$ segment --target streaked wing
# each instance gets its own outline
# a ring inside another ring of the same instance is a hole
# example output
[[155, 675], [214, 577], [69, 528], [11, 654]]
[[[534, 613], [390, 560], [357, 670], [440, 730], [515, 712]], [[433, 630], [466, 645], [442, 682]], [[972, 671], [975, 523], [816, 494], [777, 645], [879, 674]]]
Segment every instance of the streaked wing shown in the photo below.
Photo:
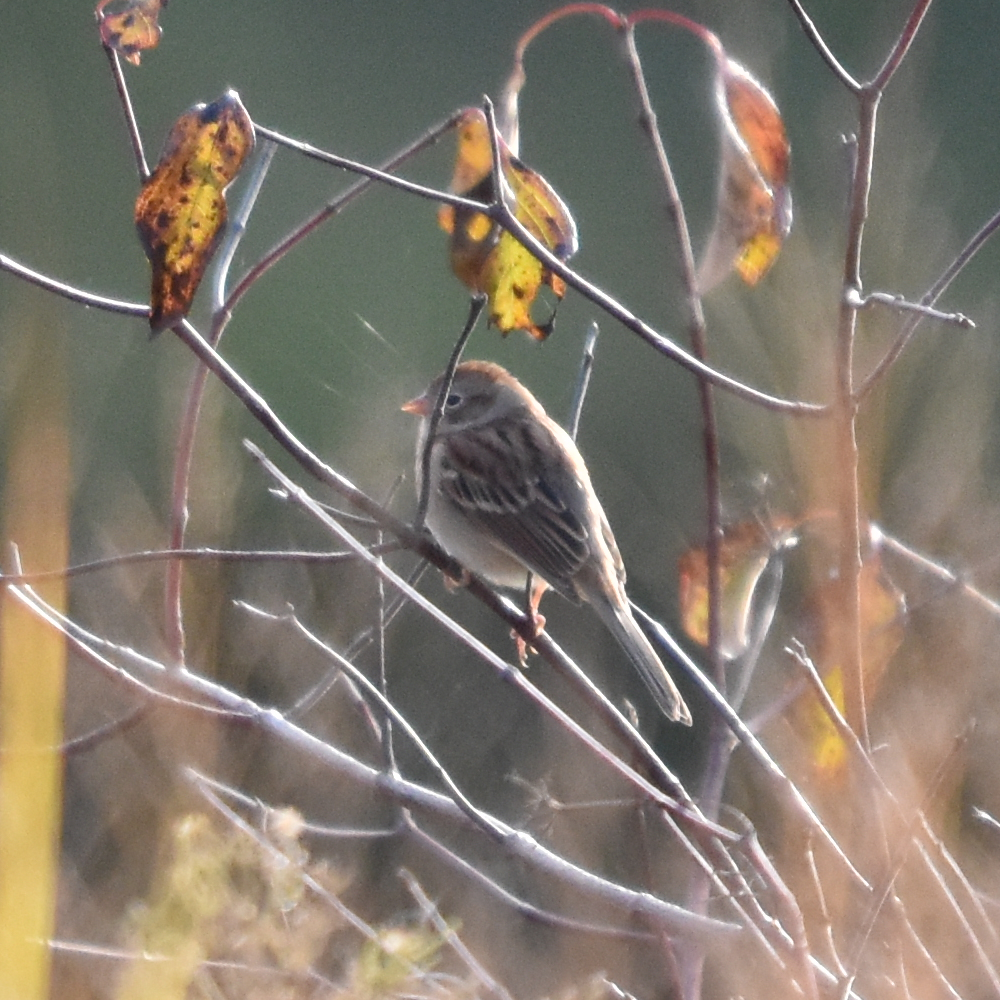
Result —
[[588, 558], [590, 547], [587, 525], [573, 511], [585, 510], [584, 490], [547, 428], [535, 421], [511, 421], [474, 428], [465, 427], [460, 434], [441, 436], [442, 455], [440, 487], [450, 500], [494, 539], [555, 588], [575, 600], [571, 579]]

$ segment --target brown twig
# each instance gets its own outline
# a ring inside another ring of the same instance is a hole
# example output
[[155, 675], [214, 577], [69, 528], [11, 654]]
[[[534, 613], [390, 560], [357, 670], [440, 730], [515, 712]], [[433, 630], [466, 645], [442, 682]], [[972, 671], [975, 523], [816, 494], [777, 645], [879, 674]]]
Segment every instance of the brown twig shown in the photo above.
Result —
[[[740, 398], [770, 410], [806, 416], [827, 416], [830, 412], [825, 405], [781, 398], [765, 393], [707, 365], [644, 322], [611, 296], [578, 274], [535, 238], [515, 216], [509, 207], [499, 199], [490, 205], [417, 184], [293, 139], [256, 123], [255, 128], [259, 134], [297, 150], [304, 155], [338, 167], [360, 173], [388, 185], [427, 199], [485, 214], [510, 233], [551, 271], [621, 324], [666, 356], [688, 370]], [[491, 109], [488, 118], [492, 116], [492, 104], [488, 100], [483, 103]]]
[[828, 46], [813, 22], [806, 12], [800, 0], [789, 0], [790, 5], [808, 39], [837, 79], [853, 94], [857, 94], [861, 88], [861, 84], [842, 66]]
[[148, 320], [150, 313], [149, 304], [124, 301], [110, 298], [69, 285], [27, 267], [5, 254], [0, 254], [0, 270], [4, 270], [42, 289], [74, 302], [104, 311], [141, 318]]
[[[972, 237], [941, 276], [919, 301], [919, 306], [931, 308], [958, 275], [1000, 228], [1000, 211], [987, 221]], [[856, 399], [860, 403], [880, 381], [902, 354], [924, 317], [920, 312], [907, 318], [894, 342], [884, 356], [860, 382], [856, 391]]]
[[423, 451], [420, 457], [421, 467], [420, 490], [417, 509], [414, 517], [413, 528], [418, 532], [423, 529], [430, 498], [432, 453], [437, 434], [437, 430], [443, 417], [447, 399], [456, 371], [469, 338], [487, 303], [486, 295], [478, 293], [471, 297], [467, 319], [452, 350], [443, 374], [441, 386], [433, 409], [428, 417], [429, 423]]
[[102, 46], [108, 59], [112, 75], [123, 110], [130, 142], [136, 163], [136, 167], [140, 182], [145, 183], [151, 174], [146, 159], [138, 124], [131, 101], [118, 53], [112, 48], [106, 45]]

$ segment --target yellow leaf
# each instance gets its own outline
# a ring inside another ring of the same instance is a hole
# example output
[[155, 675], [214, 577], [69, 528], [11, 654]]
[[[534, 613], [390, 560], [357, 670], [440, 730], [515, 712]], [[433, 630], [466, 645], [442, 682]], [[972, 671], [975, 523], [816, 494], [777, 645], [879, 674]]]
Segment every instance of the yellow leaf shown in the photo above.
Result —
[[792, 219], [791, 196], [787, 185], [790, 150], [781, 116], [770, 94], [741, 66], [723, 55], [720, 59], [716, 85], [718, 110], [723, 124], [721, 177], [715, 221], [698, 274], [699, 289], [704, 292], [715, 286], [734, 268], [747, 284], [753, 285], [770, 269], [790, 229]]
[[254, 146], [253, 125], [236, 92], [231, 90], [210, 105], [197, 105], [179, 118], [172, 129], [159, 162], [137, 199], [135, 210], [136, 225], [147, 256], [152, 265], [151, 328], [154, 332], [167, 328], [186, 316], [228, 216], [224, 193]]
[[[548, 285], [559, 300], [565, 293], [565, 284], [517, 241], [481, 212], [444, 206], [438, 212], [439, 225], [450, 235], [450, 257], [453, 271], [471, 290], [487, 294], [490, 306], [490, 321], [504, 334], [519, 328], [542, 340], [551, 332], [551, 319], [541, 326], [532, 319], [531, 308], [542, 285]], [[500, 138], [501, 168], [514, 197], [513, 215], [560, 260], [567, 260], [578, 248], [576, 225], [564, 203], [543, 177], [520, 162]], [[460, 123], [456, 163], [451, 188], [458, 194], [484, 202], [493, 201], [492, 154], [485, 116], [477, 109], [469, 109]]]
[[95, 10], [102, 44], [115, 50], [134, 65], [139, 65], [142, 51], [157, 47], [162, 35], [162, 29], [158, 22], [159, 12], [167, 5], [167, 0], [126, 0], [122, 10], [116, 13], [106, 14], [104, 10], [112, 0], [100, 0]]
[[[871, 702], [876, 695], [889, 663], [902, 642], [906, 617], [906, 598], [886, 574], [877, 551], [872, 551], [863, 561], [860, 577], [860, 621], [865, 702]], [[814, 769], [824, 781], [835, 782], [842, 777], [847, 759], [847, 748], [835, 726], [818, 699], [811, 693], [804, 698], [795, 714], [804, 728]], [[841, 607], [837, 591], [839, 581], [831, 580], [817, 592], [812, 602], [819, 637], [815, 660], [831, 697], [842, 713], [845, 707], [844, 686], [841, 665], [831, 662], [837, 619]]]
[[[811, 695], [805, 708], [806, 722], [810, 732], [811, 757], [814, 770], [825, 782], [834, 782], [844, 774], [847, 757], [847, 747], [836, 726], [817, 697]], [[822, 681], [837, 709], [843, 714], [845, 706], [842, 670], [838, 667], [827, 673]]]
[[[794, 544], [796, 538], [788, 525], [766, 525], [757, 520], [726, 526], [720, 552], [721, 612], [721, 652], [724, 658], [733, 659], [745, 652], [751, 641], [756, 600], [765, 571], [779, 551]], [[704, 547], [696, 547], [683, 552], [678, 564], [681, 620], [686, 636], [703, 646], [708, 646], [709, 605], [707, 552]]]

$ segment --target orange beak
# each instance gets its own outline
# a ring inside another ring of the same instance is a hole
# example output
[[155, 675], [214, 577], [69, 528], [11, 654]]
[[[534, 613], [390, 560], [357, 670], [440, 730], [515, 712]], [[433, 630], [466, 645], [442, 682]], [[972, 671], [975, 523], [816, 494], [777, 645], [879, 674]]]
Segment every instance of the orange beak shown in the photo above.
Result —
[[410, 414], [422, 417], [426, 417], [431, 412], [431, 405], [426, 396], [422, 395], [411, 400], [405, 403], [401, 406], [401, 410]]

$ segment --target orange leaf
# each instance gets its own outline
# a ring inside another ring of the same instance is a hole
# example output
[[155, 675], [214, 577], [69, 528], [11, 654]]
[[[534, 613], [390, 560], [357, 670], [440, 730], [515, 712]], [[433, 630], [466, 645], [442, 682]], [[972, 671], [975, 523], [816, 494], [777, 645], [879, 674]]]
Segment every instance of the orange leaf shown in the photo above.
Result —
[[[530, 311], [541, 285], [546, 284], [560, 300], [565, 292], [564, 282], [542, 265], [540, 261], [483, 213], [443, 205], [438, 214], [439, 224], [450, 236], [450, 257], [453, 271], [471, 290], [487, 294], [490, 305], [490, 320], [503, 334], [522, 328], [541, 341], [551, 332], [551, 319], [544, 325], [535, 324]], [[503, 174], [514, 196], [513, 214], [533, 235], [561, 260], [569, 259], [578, 247], [575, 223], [566, 206], [543, 177], [520, 162], [500, 138], [500, 146]], [[495, 199], [491, 174], [492, 154], [485, 116], [477, 109], [468, 110], [460, 123], [456, 163], [451, 187], [454, 192], [486, 203]]]
[[113, 49], [134, 65], [139, 65], [142, 51], [157, 47], [162, 35], [162, 29], [158, 22], [159, 13], [167, 4], [168, 0], [126, 0], [122, 11], [105, 15], [104, 8], [113, 0], [101, 0], [94, 11], [99, 27], [102, 44]]
[[224, 193], [254, 146], [254, 127], [236, 92], [231, 90], [210, 105], [198, 105], [179, 117], [168, 138], [160, 161], [141, 191], [134, 210], [139, 235], [152, 268], [151, 329], [155, 332], [169, 327], [186, 316], [228, 216]]
[[[795, 544], [796, 538], [789, 526], [766, 525], [757, 520], [727, 526], [720, 550], [721, 605], [721, 651], [724, 658], [733, 659], [741, 655], [749, 647], [754, 630], [754, 616], [765, 571], [778, 552]], [[688, 549], [679, 560], [679, 593], [682, 627], [689, 638], [703, 646], [708, 644], [709, 603], [707, 554], [704, 547]]]
[[717, 105], [723, 125], [722, 148], [722, 170], [715, 221], [698, 274], [699, 289], [704, 292], [716, 286], [734, 267], [747, 284], [753, 285], [770, 269], [790, 229], [792, 218], [791, 195], [787, 185], [789, 168], [790, 150], [780, 113], [767, 91], [740, 65], [723, 56], [720, 60], [716, 83]]

